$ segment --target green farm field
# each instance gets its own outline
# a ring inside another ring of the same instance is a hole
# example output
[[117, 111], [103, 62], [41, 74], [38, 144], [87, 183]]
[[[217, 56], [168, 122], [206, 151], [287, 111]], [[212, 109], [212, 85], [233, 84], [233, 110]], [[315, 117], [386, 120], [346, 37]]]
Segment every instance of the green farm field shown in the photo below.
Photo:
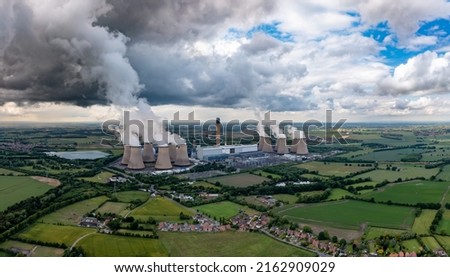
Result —
[[349, 159], [354, 158], [356, 158], [370, 153], [374, 150], [370, 149], [362, 149], [364, 150], [353, 151], [337, 155], [340, 157], [344, 157]]
[[194, 207], [192, 208], [198, 210], [202, 213], [211, 216], [209, 217], [214, 217], [217, 219], [221, 217], [228, 219], [238, 214], [240, 210], [244, 211], [248, 214], [256, 214], [257, 212], [245, 206], [240, 205], [229, 201], [222, 201], [224, 202], [218, 202]]
[[148, 192], [138, 191], [124, 191], [122, 192], [118, 192], [113, 195], [119, 203], [120, 202], [129, 203], [135, 200], [140, 200], [138, 201], [144, 202], [148, 200], [149, 198], [149, 194]]
[[129, 205], [130, 204], [119, 202], [112, 202], [108, 201], [106, 202], [95, 211], [98, 213], [102, 213], [100, 214], [109, 213], [113, 213], [118, 215], [121, 214], [122, 211], [126, 210]]
[[90, 228], [86, 228], [74, 226], [67, 226], [50, 224], [36, 223], [27, 228], [23, 231], [18, 234], [18, 237], [22, 239], [35, 240], [46, 242], [57, 243], [62, 243], [67, 246], [71, 246], [75, 241], [85, 235], [92, 233], [96, 233], [96, 229]]
[[208, 233], [180, 233], [160, 232], [160, 239], [168, 250], [170, 256], [179, 257], [308, 257], [315, 256], [315, 254], [293, 246], [280, 242], [260, 233], [244, 232], [240, 232], [228, 231], [230, 232]]
[[421, 214], [417, 217], [415, 219], [412, 229], [412, 231], [419, 235], [425, 235], [430, 234], [429, 229], [437, 211], [435, 210], [422, 210]]
[[149, 199], [146, 203], [138, 207], [131, 212], [130, 215], [137, 219], [146, 221], [150, 216], [159, 221], [179, 222], [180, 220], [179, 216], [181, 212], [186, 215], [192, 216], [194, 214], [193, 210], [183, 206], [176, 202], [167, 198], [159, 197]]
[[260, 184], [265, 181], [270, 180], [266, 178], [248, 173], [241, 173], [239, 174], [235, 174], [217, 177], [212, 178], [208, 179], [208, 182], [213, 183], [218, 182], [222, 184], [222, 185], [236, 187], [246, 187]]
[[264, 177], [269, 178], [270, 175], [273, 179], [277, 180], [275, 179], [279, 179], [282, 177], [279, 175], [275, 174], [266, 172], [262, 170], [257, 170], [253, 172], [253, 174]]
[[108, 179], [115, 175], [115, 174], [110, 172], [104, 171], [102, 171], [102, 172], [92, 177], [86, 177], [80, 178], [86, 181], [94, 182], [99, 183], [105, 184], [106, 183], [110, 180]]
[[62, 257], [64, 254], [64, 249], [59, 248], [49, 247], [32, 244], [21, 242], [19, 241], [9, 240], [0, 244], [0, 249], [11, 250], [11, 248], [19, 249], [22, 250], [29, 251], [29, 256], [34, 257]]
[[450, 158], [450, 147], [444, 147], [440, 146], [436, 148], [438, 149], [431, 150], [430, 152], [424, 153], [421, 161], [428, 161], [426, 162], [434, 161], [438, 161], [448, 159]]
[[[442, 168], [442, 172], [439, 173], [436, 177], [437, 180], [441, 179], [445, 181], [450, 181], [450, 165], [446, 165]], [[449, 153], [450, 155], [450, 150]]]
[[351, 185], [347, 185], [346, 187], [347, 189], [351, 187], [357, 188], [360, 187], [370, 186], [371, 187], [376, 187], [374, 186], [378, 183], [377, 182], [371, 181], [366, 181], [368, 182], [359, 183]]
[[353, 139], [363, 140], [366, 143], [373, 143], [384, 144], [390, 146], [405, 146], [412, 145], [416, 144], [416, 136], [411, 132], [405, 132], [397, 131], [394, 133], [403, 135], [401, 136], [399, 140], [383, 137], [381, 135], [381, 131], [376, 132], [370, 131], [370, 132], [359, 134], [351, 134], [350, 138]]
[[412, 239], [410, 240], [402, 241], [401, 244], [404, 248], [405, 246], [406, 251], [411, 252], [416, 252], [416, 253], [420, 252], [423, 248], [419, 242], [418, 243], [417, 239]]
[[[365, 178], [370, 177], [372, 181], [379, 183], [385, 180], [392, 182], [398, 180], [398, 178], [407, 179], [412, 179], [422, 177], [427, 179], [435, 175], [439, 172], [439, 168], [427, 169], [423, 168], [425, 167], [420, 166], [416, 166], [405, 164], [392, 164], [398, 167], [401, 171], [395, 171], [383, 169], [379, 169], [354, 176], [353, 179], [360, 178]], [[382, 167], [382, 165], [379, 166]]]
[[326, 200], [329, 201], [335, 200], [339, 200], [343, 199], [347, 196], [353, 196], [355, 195], [351, 193], [346, 190], [337, 188], [336, 189], [332, 189], [330, 194]]
[[14, 204], [33, 196], [37, 196], [43, 194], [53, 187], [45, 183], [40, 182], [27, 176], [0, 176], [0, 211], [1, 211]]
[[423, 243], [426, 247], [432, 251], [436, 251], [443, 248], [441, 246], [434, 237], [430, 236], [428, 237], [423, 237], [421, 238]]
[[414, 209], [406, 207], [392, 206], [357, 201], [345, 200], [343, 201], [335, 201], [305, 205], [289, 205], [275, 210], [276, 214], [292, 221], [307, 224], [318, 224], [331, 227], [357, 230], [362, 229], [366, 226], [374, 226], [398, 229], [409, 229], [413, 223], [414, 219]]
[[391, 201], [395, 203], [407, 204], [426, 203], [439, 203], [446, 192], [450, 184], [442, 182], [437, 182], [418, 180], [405, 182], [390, 184], [375, 191], [364, 194], [363, 198], [368, 199], [373, 198], [377, 201], [384, 202]]
[[310, 171], [318, 171], [318, 174], [328, 176], [335, 176], [344, 177], [352, 173], [355, 173], [372, 168], [370, 167], [365, 167], [359, 166], [355, 163], [348, 163], [346, 167], [344, 163], [331, 163], [327, 162], [325, 165], [323, 162], [307, 162], [309, 163], [304, 163], [296, 165], [296, 167], [306, 169]]
[[108, 197], [104, 196], [99, 196], [101, 197], [97, 197], [81, 201], [58, 210], [43, 217], [39, 221], [44, 223], [57, 224], [68, 225], [72, 225], [77, 226], [85, 214], [95, 211], [98, 207], [108, 200]]
[[448, 254], [450, 254], [450, 236], [441, 236], [435, 235], [437, 236], [434, 236], [439, 243], [444, 249], [447, 253]]
[[377, 227], [368, 227], [365, 232], [364, 236], [365, 240], [371, 240], [381, 237], [379, 236], [384, 236], [389, 235], [394, 236], [402, 234], [408, 231], [404, 230], [396, 229], [383, 228]]
[[440, 234], [450, 235], [450, 210], [445, 210], [442, 218], [440, 221], [436, 231]]
[[257, 196], [253, 196], [253, 195], [251, 196], [238, 196], [237, 198], [238, 200], [242, 200], [246, 202], [248, 204], [252, 204], [258, 206], [267, 206], [262, 202], [261, 202], [259, 198]]
[[401, 159], [406, 157], [411, 154], [418, 154], [423, 153], [427, 150], [421, 149], [410, 148], [406, 148], [402, 149], [390, 150], [373, 152], [353, 158], [356, 160], [364, 160], [382, 162], [390, 162], [401, 161]]
[[219, 189], [221, 188], [205, 181], [197, 181], [195, 182], [190, 186], [197, 188], [201, 188], [203, 187], [205, 189], [211, 188], [214, 189]]
[[3, 168], [0, 168], [0, 175], [8, 175], [17, 176], [21, 176], [26, 175], [20, 172], [15, 171]]
[[169, 255], [159, 239], [153, 239], [129, 237], [100, 234], [93, 234], [82, 239], [77, 245], [85, 251], [87, 256], [96, 257], [165, 257]]
[[288, 194], [276, 194], [272, 197], [280, 201], [283, 201], [289, 204], [294, 204], [298, 199], [298, 197], [294, 195]]

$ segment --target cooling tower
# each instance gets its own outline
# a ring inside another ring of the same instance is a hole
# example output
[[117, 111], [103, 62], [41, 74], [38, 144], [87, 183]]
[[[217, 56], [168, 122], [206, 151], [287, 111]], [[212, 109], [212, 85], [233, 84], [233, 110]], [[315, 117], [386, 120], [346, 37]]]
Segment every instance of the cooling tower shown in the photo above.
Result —
[[276, 146], [276, 150], [278, 154], [285, 154], [289, 153], [288, 147], [286, 145], [286, 137], [279, 137], [277, 140]]
[[297, 150], [296, 154], [303, 155], [307, 155], [309, 153], [306, 142], [306, 139], [302, 138], [302, 140], [301, 138], [298, 144], [297, 149]]
[[122, 159], [121, 164], [126, 165], [128, 164], [130, 156], [130, 146], [128, 145], [124, 145], [124, 150]]
[[151, 143], [145, 143], [144, 146], [142, 155], [143, 157], [143, 161], [146, 163], [150, 163], [155, 162], [155, 157], [154, 153], [153, 144]]
[[298, 138], [294, 138], [292, 142], [292, 144], [290, 148], [290, 152], [292, 153], [296, 153], [297, 151], [298, 145], [300, 141], [300, 139]]
[[174, 165], [179, 166], [189, 166], [190, 164], [190, 162], [188, 157], [187, 146], [186, 144], [180, 144], [177, 149], [176, 152], [176, 159]]
[[264, 138], [263, 136], [259, 136], [258, 151], [262, 151], [262, 149], [264, 142]]
[[176, 145], [173, 143], [169, 143], [169, 153], [170, 161], [173, 163], [176, 159], [177, 152], [176, 149]]
[[269, 137], [264, 137], [262, 148], [262, 151], [268, 153], [272, 153], [273, 151], [273, 149], [271, 143], [271, 138]]
[[131, 146], [130, 149], [130, 156], [128, 164], [128, 169], [138, 170], [146, 168], [145, 167], [145, 165], [144, 165], [140, 146]]
[[169, 147], [168, 145], [161, 145], [159, 146], [158, 147], [158, 155], [155, 166], [155, 169], [162, 170], [172, 169], [172, 165], [170, 160]]

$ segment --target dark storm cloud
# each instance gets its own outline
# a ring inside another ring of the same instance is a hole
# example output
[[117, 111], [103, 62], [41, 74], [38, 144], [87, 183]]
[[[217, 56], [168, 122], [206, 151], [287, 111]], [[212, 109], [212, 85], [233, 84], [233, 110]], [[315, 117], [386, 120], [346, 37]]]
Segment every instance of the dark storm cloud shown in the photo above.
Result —
[[250, 22], [258, 15], [263, 15], [270, 11], [274, 8], [274, 1], [262, 1], [250, 0], [243, 2], [239, 0], [222, 1], [188, 0], [177, 0], [157, 1], [137, 0], [133, 1], [125, 0], [108, 0], [107, 2], [114, 7], [109, 13], [99, 18], [98, 25], [108, 26], [112, 30], [117, 30], [125, 34], [135, 40], [141, 40], [150, 41], [153, 43], [173, 43], [181, 40], [204, 39], [216, 36], [218, 31], [223, 31], [232, 26], [224, 26], [224, 22], [237, 23], [246, 23]]
[[[1, 77], [0, 82], [0, 105], [10, 101], [20, 104], [40, 102], [64, 102], [84, 106], [100, 103], [106, 103], [104, 90], [96, 81], [87, 83], [82, 80], [80, 69], [84, 66], [91, 53], [76, 58], [60, 45], [65, 41], [61, 38], [49, 37], [41, 27], [35, 25], [33, 12], [30, 7], [21, 1], [12, 1], [10, 7], [3, 7], [10, 10], [8, 16], [10, 20], [9, 32], [13, 35], [9, 38], [3, 37], [0, 43], [2, 51], [0, 66]], [[5, 20], [2, 25], [6, 26]]]
[[280, 79], [285, 85], [302, 78], [307, 74], [306, 66], [300, 63], [294, 62], [284, 65], [280, 65], [272, 61], [270, 52], [265, 55], [259, 55], [257, 59], [250, 59], [247, 55], [247, 50], [240, 51], [225, 59], [220, 56], [197, 56], [193, 57], [187, 54], [183, 55], [177, 50], [169, 51], [163, 47], [145, 44], [141, 44], [130, 48], [129, 55], [131, 61], [145, 85], [145, 89], [141, 92], [141, 96], [147, 97], [152, 105], [168, 104], [189, 105], [200, 105], [208, 107], [254, 107], [267, 108], [275, 111], [288, 110], [304, 110], [316, 106], [309, 103], [304, 94], [298, 91], [294, 93], [301, 97], [285, 96], [279, 95]]
[[263, 33], [255, 33], [250, 40], [228, 55], [196, 54], [192, 43], [225, 36], [229, 28], [239, 24], [250, 25], [258, 24], [258, 14], [265, 14], [274, 8], [272, 2], [250, 1], [243, 2], [235, 0], [231, 2], [213, 1], [128, 1], [122, 0], [66, 1], [48, 0], [41, 3], [49, 9], [44, 11], [37, 2], [22, 0], [12, 0], [2, 6], [0, 22], [1, 33], [0, 38], [0, 106], [9, 101], [24, 104], [43, 102], [61, 102], [84, 106], [112, 103], [125, 106], [134, 105], [137, 96], [146, 98], [153, 105], [171, 104], [186, 105], [199, 105], [207, 107], [259, 107], [275, 110], [300, 110], [313, 109], [318, 106], [313, 104], [299, 92], [297, 96], [279, 95], [280, 87], [295, 92], [295, 81], [307, 75], [307, 67], [299, 62], [279, 63], [282, 56], [291, 51], [291, 47]]

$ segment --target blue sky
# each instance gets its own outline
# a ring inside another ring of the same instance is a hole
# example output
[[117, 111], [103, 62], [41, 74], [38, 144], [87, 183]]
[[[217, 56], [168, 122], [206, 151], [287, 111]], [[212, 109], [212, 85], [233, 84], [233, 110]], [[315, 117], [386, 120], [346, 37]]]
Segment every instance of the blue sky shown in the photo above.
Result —
[[[436, 37], [436, 43], [432, 45], [420, 45], [416, 46], [412, 49], [400, 44], [395, 32], [391, 28], [388, 21], [382, 21], [376, 24], [367, 27], [361, 22], [359, 13], [354, 12], [346, 12], [347, 15], [354, 17], [352, 25], [352, 29], [363, 29], [359, 32], [364, 36], [372, 39], [379, 43], [384, 48], [378, 53], [388, 66], [397, 66], [408, 61], [411, 58], [426, 51], [432, 51], [443, 52], [441, 48], [448, 45], [450, 41], [450, 20], [441, 18], [436, 20], [419, 22], [420, 26], [415, 34], [417, 37], [426, 36]], [[235, 39], [245, 37], [251, 39], [256, 32], [261, 32], [282, 42], [289, 43], [294, 43], [297, 38], [291, 33], [280, 30], [281, 21], [274, 21], [272, 22], [259, 24], [247, 30], [241, 30], [235, 27], [228, 29], [227, 39]], [[350, 30], [342, 30], [336, 33], [348, 32]], [[389, 39], [389, 41], [384, 40]]]

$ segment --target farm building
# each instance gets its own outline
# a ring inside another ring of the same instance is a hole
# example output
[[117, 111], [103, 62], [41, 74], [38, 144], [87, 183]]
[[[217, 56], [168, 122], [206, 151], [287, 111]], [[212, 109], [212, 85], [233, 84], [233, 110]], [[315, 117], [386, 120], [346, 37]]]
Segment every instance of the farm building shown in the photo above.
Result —
[[256, 152], [258, 150], [257, 145], [258, 144], [254, 144], [252, 145], [227, 145], [223, 146], [203, 147], [198, 147], [197, 150], [197, 158], [201, 160], [207, 160], [223, 156], [224, 157], [246, 153], [252, 152]]
[[80, 226], [85, 227], [95, 228], [98, 227], [98, 222], [97, 218], [91, 217], [84, 217], [80, 223]]

